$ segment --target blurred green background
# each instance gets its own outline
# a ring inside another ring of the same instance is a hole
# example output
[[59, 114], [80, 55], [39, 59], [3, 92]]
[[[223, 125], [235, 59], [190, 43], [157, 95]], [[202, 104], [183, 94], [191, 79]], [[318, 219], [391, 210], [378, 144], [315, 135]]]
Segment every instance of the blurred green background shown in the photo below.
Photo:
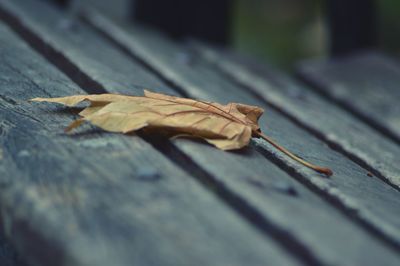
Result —
[[[288, 69], [296, 62], [307, 58], [328, 56], [329, 46], [326, 24], [324, 0], [236, 0], [233, 12], [233, 27], [232, 32], [234, 48], [243, 53], [249, 54], [283, 68]], [[377, 6], [378, 18], [379, 48], [385, 52], [394, 55], [400, 55], [400, 18], [400, 0], [377, 0]]]

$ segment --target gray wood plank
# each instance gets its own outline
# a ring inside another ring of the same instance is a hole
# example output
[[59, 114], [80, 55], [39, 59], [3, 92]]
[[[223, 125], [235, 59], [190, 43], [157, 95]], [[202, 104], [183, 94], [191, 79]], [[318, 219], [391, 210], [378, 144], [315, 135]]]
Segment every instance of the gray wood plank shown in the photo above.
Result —
[[12, 33], [10, 29], [0, 24], [0, 144], [2, 157], [0, 161], [0, 194], [1, 218], [5, 232], [21, 254], [33, 265], [205, 265], [298, 265], [297, 261], [267, 236], [261, 234], [198, 183], [138, 137], [92, 132], [77, 134], [72, 136], [62, 133], [62, 128], [73, 120], [70, 112], [54, 105], [31, 103], [25, 101], [32, 97], [51, 97], [63, 95], [80, 94], [84, 92]]
[[[267, 110], [260, 123], [265, 132], [286, 147], [305, 158], [318, 164], [331, 167], [335, 173], [331, 179], [324, 178], [310, 170], [301, 166], [282, 155], [263, 141], [256, 141], [255, 145], [272, 160], [289, 172], [293, 173], [293, 176], [331, 202], [348, 215], [373, 232], [398, 248], [400, 238], [399, 223], [399, 207], [400, 200], [398, 191], [389, 185], [376, 178], [367, 177], [367, 171], [341, 154], [332, 150], [325, 144], [298, 126], [285, 116], [273, 109], [262, 100], [231, 81], [224, 78], [205, 61], [179, 46], [175, 45], [164, 38], [133, 29], [122, 30], [110, 21], [99, 15], [92, 13], [89, 19], [93, 25], [113, 38], [135, 57], [139, 57], [142, 61], [162, 75], [169, 82], [178, 86], [192, 97], [223, 102], [237, 101], [261, 106]], [[190, 152], [186, 150], [191, 157], [200, 160], [197, 152]], [[183, 54], [188, 60], [181, 60]], [[204, 167], [212, 166], [200, 164]], [[130, 34], [125, 33], [130, 30]]]
[[354, 114], [373, 127], [377, 129], [400, 144], [400, 106], [398, 103], [400, 100], [400, 91], [397, 86], [400, 82], [400, 65], [396, 60], [375, 52], [367, 52], [337, 59], [321, 61], [323, 60], [306, 61], [299, 65], [298, 71], [301, 77], [323, 94], [334, 100], [344, 108]]
[[336, 149], [338, 149], [385, 181], [400, 189], [400, 165], [398, 161], [400, 154], [400, 148], [396, 143], [342, 109], [335, 103], [326, 99], [288, 76], [274, 69], [250, 60], [243, 59], [236, 56], [221, 56], [221, 52], [197, 43], [194, 48], [216, 66], [219, 70], [250, 90], [309, 130], [332, 145]]
[[[298, 239], [308, 250], [312, 250], [317, 258], [327, 264], [350, 264], [355, 265], [368, 264], [373, 265], [381, 262], [396, 265], [398, 259], [397, 255], [363, 229], [350, 221], [334, 208], [323, 201], [300, 184], [292, 181], [286, 173], [267, 160], [253, 147], [242, 152], [230, 153], [219, 151], [209, 146], [191, 141], [178, 140], [173, 143], [188, 156], [183, 160], [193, 160], [215, 176], [218, 181], [217, 185], [234, 192], [236, 197], [244, 198], [244, 203], [257, 210], [266, 219], [289, 234], [291, 238]], [[99, 77], [98, 81], [105, 84], [109, 83], [110, 75], [103, 75], [101, 70], [95, 69], [90, 70], [80, 60], [84, 57], [90, 57], [83, 47], [80, 54], [69, 54], [68, 50], [73, 49], [68, 40], [69, 36], [62, 36], [45, 25], [41, 25], [36, 33], [40, 35], [47, 35], [49, 39], [53, 36], [52, 46], [63, 54], [70, 60], [76, 63], [85, 72], [91, 75], [89, 71], [98, 71]], [[108, 89], [113, 92], [138, 93], [132, 89], [134, 86], [112, 88]], [[31, 25], [36, 20], [34, 14], [24, 13], [27, 25]], [[353, 238], [346, 240], [347, 246], [342, 242], [350, 233]], [[85, 38], [90, 48], [92, 38]], [[168, 44], [162, 41], [163, 44], [172, 49]], [[108, 50], [103, 50], [103, 55]], [[162, 87], [169, 92], [167, 87]], [[177, 55], [173, 51], [172, 56]], [[173, 160], [179, 160], [175, 156]], [[216, 187], [217, 192], [221, 188]], [[193, 69], [190, 75], [193, 76]], [[110, 68], [114, 68], [111, 63]], [[249, 168], [254, 170], [249, 172]]]
[[[60, 17], [60, 10], [40, 2], [29, 0], [24, 2], [26, 10], [18, 8], [18, 2], [3, 0], [0, 1], [3, 10], [3, 17], [12, 25], [28, 23], [32, 32], [37, 33], [43, 33], [35, 35], [40, 36], [40, 40], [33, 39], [31, 43], [36, 49], [41, 51], [52, 63], [65, 68], [71, 68], [67, 61], [62, 61], [57, 54], [52, 53], [47, 46], [51, 46], [56, 45], [59, 40], [63, 40], [64, 48], [63, 53], [66, 55], [81, 56], [78, 67], [86, 67], [94, 82], [90, 83], [86, 81], [84, 74], [79, 72], [68, 69], [69, 75], [74, 81], [84, 86], [86, 91], [99, 91], [102, 86], [97, 82], [101, 75], [106, 75], [108, 82], [102, 85], [107, 88], [130, 87], [139, 91], [146, 87], [158, 88], [164, 85], [153, 77], [155, 76], [146, 71], [140, 66], [129, 61], [124, 54], [114, 49], [110, 49], [109, 43], [102, 38], [100, 38], [92, 31], [76, 22], [74, 17], [66, 15]], [[36, 37], [24, 30], [19, 33], [28, 38], [34, 38]], [[55, 35], [45, 34], [46, 30], [56, 33]], [[30, 15], [35, 15], [34, 20], [28, 18]], [[94, 42], [87, 42], [86, 39], [92, 39]], [[9, 17], [11, 13], [17, 15], [14, 17]], [[67, 34], [68, 38], [64, 38]]]

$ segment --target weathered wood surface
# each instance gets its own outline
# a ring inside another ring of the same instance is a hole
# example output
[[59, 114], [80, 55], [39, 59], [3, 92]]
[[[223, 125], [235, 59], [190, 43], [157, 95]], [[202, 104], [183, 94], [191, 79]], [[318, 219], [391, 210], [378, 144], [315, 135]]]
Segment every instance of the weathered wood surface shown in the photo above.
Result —
[[[339, 180], [334, 178], [330, 181], [287, 161], [268, 146], [259, 148], [265, 143], [255, 143], [243, 152], [225, 153], [203, 144], [183, 140], [173, 141], [179, 150], [172, 146], [171, 156], [180, 166], [207, 182], [225, 201], [242, 214], [264, 233], [270, 234], [288, 249], [294, 252], [298, 247], [300, 252], [313, 252], [313, 254], [295, 254], [304, 261], [329, 264], [371, 265], [381, 264], [396, 265], [399, 259], [395, 252], [386, 247], [387, 241], [378, 234], [373, 234], [348, 218], [353, 215], [349, 210], [359, 211], [355, 219], [363, 218], [382, 229], [380, 222], [389, 217], [387, 232], [393, 229], [393, 222], [398, 214], [389, 215], [389, 211], [396, 211], [398, 199], [394, 190], [380, 182], [368, 181], [365, 187], [358, 188], [360, 177], [366, 178], [364, 170], [332, 151], [300, 129], [272, 110], [266, 109], [270, 119], [277, 120], [270, 129], [271, 133], [284, 144], [288, 144], [293, 136], [297, 137], [303, 145], [309, 141], [313, 144], [303, 152], [309, 155], [315, 150], [311, 157], [315, 162], [321, 156], [321, 163], [326, 155], [328, 164], [337, 161], [334, 169], [339, 171]], [[6, 5], [9, 14], [13, 14], [22, 20], [22, 25], [49, 45], [48, 50], [54, 49], [60, 53], [57, 58], [62, 62], [57, 65], [78, 82], [77, 73], [95, 81], [101, 90], [138, 93], [142, 85], [147, 86], [154, 90], [174, 93], [169, 87], [155, 76], [160, 76], [180, 85], [180, 90], [192, 96], [222, 101], [237, 100], [264, 105], [223, 78], [217, 76], [206, 62], [191, 56], [189, 52], [162, 39], [146, 37], [136, 32], [133, 37], [113, 28], [102, 28], [119, 41], [126, 40], [126, 48], [150, 64], [146, 67], [155, 68], [156, 75], [142, 73], [149, 79], [142, 79], [137, 72], [127, 70], [136, 67], [144, 73], [143, 67], [117, 52], [110, 52], [112, 47], [106, 41], [80, 25], [75, 23], [75, 30], [66, 34], [52, 27], [59, 20], [65, 19], [60, 13], [32, 1], [14, 1], [15, 3]], [[324, 199], [339, 200], [338, 208], [347, 215], [344, 215], [302, 185], [305, 185], [320, 193]], [[63, 114], [63, 118], [52, 122], [59, 125], [55, 129], [59, 132], [68, 119]], [[291, 143], [290, 148], [301, 154], [302, 146]], [[294, 175], [302, 184], [293, 180], [282, 170]], [[56, 15], [40, 19], [42, 12]], [[283, 170], [269, 162], [264, 156], [277, 163]], [[129, 68], [119, 76], [118, 70], [123, 67]], [[354, 177], [357, 182], [345, 183], [347, 174], [351, 182]], [[384, 202], [389, 205], [378, 213]], [[172, 157], [178, 151], [184, 151], [180, 156]], [[372, 213], [364, 210], [369, 206], [373, 207]], [[116, 60], [110, 60], [109, 53], [111, 53]], [[51, 59], [52, 52], [48, 51], [47, 57]], [[377, 219], [378, 214], [383, 214], [382, 219]], [[69, 60], [67, 66], [60, 64]], [[95, 45], [101, 41], [101, 48]], [[338, 166], [345, 161], [343, 168]], [[198, 165], [208, 171], [205, 173]], [[263, 129], [267, 124], [263, 120]], [[158, 242], [153, 247], [160, 247]], [[95, 52], [89, 50], [97, 47]], [[361, 199], [354, 201], [359, 195]], [[159, 190], [155, 187], [154, 194]], [[126, 86], [120, 86], [124, 81]], [[284, 131], [284, 136], [278, 136]], [[371, 193], [369, 198], [365, 193]], [[197, 165], [190, 162], [192, 159]], [[355, 192], [349, 194], [355, 188]]]
[[337, 59], [322, 61], [313, 61], [305, 62], [299, 65], [298, 70], [300, 76], [323, 94], [326, 95], [373, 127], [377, 129], [400, 144], [400, 92], [399, 88], [400, 78], [400, 65], [396, 60], [375, 52], [366, 52], [361, 54], [349, 56]]
[[400, 157], [400, 146], [377, 131], [373, 129], [332, 102], [322, 97], [309, 88], [300, 84], [288, 76], [276, 70], [257, 63], [250, 59], [240, 58], [205, 46], [198, 43], [193, 43], [194, 49], [214, 64], [220, 70], [222, 75], [227, 75], [231, 78], [269, 103], [286, 115], [314, 134], [345, 154], [368, 169], [380, 178], [389, 183], [400, 190], [400, 166], [398, 162]]
[[[266, 114], [260, 121], [261, 126], [267, 133], [289, 149], [309, 160], [321, 165], [326, 165], [331, 167], [335, 173], [331, 179], [324, 178], [310, 170], [299, 165], [277, 152], [263, 141], [255, 142], [260, 150], [281, 167], [320, 194], [324, 198], [333, 203], [348, 215], [352, 217], [375, 233], [398, 247], [400, 238], [399, 223], [399, 207], [400, 200], [398, 191], [375, 177], [368, 177], [367, 171], [341, 154], [332, 150], [325, 144], [298, 126], [289, 119], [266, 104], [260, 97], [256, 97], [251, 93], [229, 80], [224, 78], [205, 61], [179, 46], [177, 46], [163, 38], [132, 29], [130, 35], [123, 31], [101, 16], [92, 13], [90, 17], [91, 23], [100, 30], [109, 35], [135, 57], [139, 58], [155, 71], [163, 76], [169, 82], [176, 85], [192, 97], [223, 102], [237, 101], [261, 106], [266, 109]], [[193, 158], [201, 157], [194, 152], [189, 154]], [[186, 60], [180, 60], [183, 56]]]
[[[260, 153], [255, 148], [257, 144], [243, 152], [233, 153], [224, 153], [206, 145], [188, 141], [174, 141], [176, 146], [199, 165], [207, 170], [212, 176], [207, 173], [197, 174], [202, 178], [213, 184], [214, 188], [231, 205], [233, 201], [232, 196], [237, 197], [234, 208], [239, 208], [237, 202], [246, 204], [246, 208], [241, 212], [247, 212], [247, 216], [256, 215], [261, 215], [260, 219], [252, 222], [259, 228], [273, 234], [286, 245], [292, 245], [292, 250], [300, 248], [299, 252], [307, 252], [311, 251], [315, 254], [297, 254], [305, 260], [314, 260], [332, 264], [368, 264], [373, 265], [383, 261], [387, 264], [396, 264], [398, 257], [380, 241], [370, 234], [312, 193], [302, 185], [290, 179], [286, 173], [271, 163]], [[98, 55], [108, 54], [108, 48], [102, 46], [95, 58], [87, 50], [94, 45], [95, 41], [102, 40], [92, 34], [89, 39], [84, 30], [77, 30], [74, 37], [60, 33], [48, 26], [54, 24], [54, 17], [46, 22], [42, 22], [31, 29], [36, 34], [52, 40], [51, 46], [78, 67], [80, 71], [90, 77], [96, 72], [96, 81], [108, 90], [121, 92], [138, 93], [138, 89], [133, 82], [127, 86], [113, 87], [106, 86], [117, 82], [113, 77], [114, 62], [108, 63], [108, 69], [98, 67], [104, 59]], [[168, 66], [173, 70], [179, 81], [182, 77], [176, 72], [185, 66], [192, 70], [184, 72], [196, 81], [202, 77], [194, 72], [210, 74], [203, 68], [193, 67], [177, 62], [177, 47], [162, 41], [162, 46], [166, 45], [169, 49], [164, 50], [157, 48], [156, 58], [165, 58], [166, 54], [170, 52], [173, 59]], [[24, 9], [25, 26], [32, 25], [36, 21], [35, 12], [30, 9]], [[86, 46], [71, 45], [69, 38], [79, 38], [85, 39]], [[194, 170], [185, 166], [188, 156], [183, 158], [173, 157], [186, 171]], [[210, 98], [210, 92], [206, 90], [203, 95], [198, 92], [197, 97]], [[185, 85], [198, 89], [198, 85], [194, 86], [194, 80]], [[171, 92], [167, 85], [162, 85], [162, 89], [166, 92]], [[204, 80], [204, 86], [215, 86], [208, 83]], [[228, 83], [222, 79], [216, 81], [224, 84]], [[320, 176], [314, 176], [314, 180], [322, 180]], [[289, 233], [285, 240], [282, 232]], [[353, 235], [351, 239], [346, 239], [349, 233]], [[56, 13], [57, 20], [62, 15]], [[86, 62], [91, 62], [91, 70]], [[221, 101], [221, 96], [214, 97]], [[123, 60], [118, 64], [126, 64]], [[295, 243], [287, 243], [295, 239]], [[230, 100], [228, 96], [223, 101]], [[177, 68], [174, 64], [182, 65]], [[268, 225], [274, 230], [267, 229]], [[111, 71], [108, 74], [102, 71]], [[26, 7], [24, 3], [20, 8]], [[124, 34], [127, 39], [131, 38]], [[206, 80], [211, 77], [207, 75]], [[191, 90], [186, 91], [193, 94]], [[343, 239], [347, 240], [345, 245]], [[343, 255], [338, 256], [338, 252]]]
[[296, 260], [268, 237], [252, 227], [191, 177], [175, 166], [147, 143], [138, 137], [99, 133], [91, 131], [71, 136], [62, 133], [63, 127], [72, 121], [71, 113], [53, 105], [26, 102], [31, 97], [49, 97], [63, 95], [80, 94], [84, 92], [12, 33], [10, 29], [0, 24], [0, 144], [2, 157], [0, 161], [0, 196], [1, 218], [5, 232], [12, 243], [31, 265], [213, 265], [299, 265]]
[[[3, 10], [3, 15], [10, 24], [14, 25], [21, 24], [27, 24], [32, 34], [18, 26], [19, 33], [33, 41], [30, 44], [42, 52], [47, 58], [51, 62], [59, 67], [63, 67], [69, 76], [77, 83], [85, 87], [85, 91], [99, 92], [103, 88], [97, 81], [101, 75], [106, 75], [108, 83], [102, 84], [108, 88], [128, 87], [134, 85], [135, 87], [146, 86], [154, 88], [160, 87], [162, 83], [158, 81], [141, 67], [127, 60], [125, 55], [115, 49], [110, 49], [110, 46], [104, 38], [100, 38], [92, 31], [76, 22], [76, 19], [68, 15], [60, 16], [59, 10], [39, 1], [15, 1], [1, 0], [0, 3]], [[63, 40], [63, 54], [81, 57], [78, 67], [85, 66], [92, 78], [94, 82], [89, 81], [84, 74], [76, 70], [76, 68], [66, 60], [61, 60], [59, 55], [52, 52], [47, 46], [57, 45], [60, 39]], [[58, 34], [45, 34], [47, 30]], [[24, 8], [19, 8], [18, 4], [22, 4]], [[86, 39], [92, 39], [92, 42], [87, 42]], [[64, 38], [67, 34], [69, 38]], [[16, 16], [9, 16], [12, 14]]]

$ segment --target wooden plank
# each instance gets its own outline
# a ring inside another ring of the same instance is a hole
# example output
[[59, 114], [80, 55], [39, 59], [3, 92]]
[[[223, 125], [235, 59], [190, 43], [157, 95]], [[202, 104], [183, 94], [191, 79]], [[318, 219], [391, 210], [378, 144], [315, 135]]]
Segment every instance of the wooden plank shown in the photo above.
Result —
[[[4, 9], [3, 16], [7, 21], [13, 25], [26, 22], [29, 12], [35, 15], [35, 19], [30, 21], [30, 27], [34, 33], [49, 30], [58, 33], [55, 35], [37, 34], [41, 39], [20, 28], [19, 34], [27, 38], [32, 39], [32, 45], [47, 57], [47, 59], [57, 66], [66, 68], [69, 76], [77, 83], [84, 87], [86, 91], [98, 92], [106, 87], [113, 88], [133, 86], [140, 91], [146, 87], [159, 88], [164, 84], [154, 79], [154, 75], [150, 74], [140, 66], [129, 61], [124, 54], [114, 49], [110, 49], [110, 46], [106, 40], [100, 38], [86, 27], [81, 27], [71, 16], [60, 16], [61, 11], [39, 1], [28, 0], [24, 4], [28, 10], [19, 9], [16, 4], [6, 0], [1, 0], [0, 2]], [[61, 61], [58, 54], [51, 53], [49, 46], [56, 44], [61, 39], [64, 43], [64, 47], [63, 54], [77, 56], [81, 54], [86, 54], [79, 62], [78, 67], [86, 67], [94, 82], [89, 82], [83, 73], [74, 70], [74, 66], [67, 61]], [[108, 82], [101, 86], [97, 81], [100, 77], [98, 69], [101, 69], [107, 77]], [[38, 7], [49, 8], [49, 12], [44, 16], [45, 12]], [[8, 12], [18, 15], [16, 17], [11, 17]], [[87, 42], [85, 38], [95, 40], [92, 42]], [[67, 34], [70, 38], [64, 38]], [[107, 53], [102, 52], [106, 49]]]
[[6, 234], [30, 264], [37, 265], [205, 265], [264, 265], [266, 261], [272, 265], [298, 265], [297, 261], [269, 238], [253, 228], [224, 204], [145, 142], [137, 137], [112, 134], [101, 134], [94, 131], [84, 132], [71, 136], [62, 133], [62, 128], [73, 120], [70, 113], [64, 109], [46, 104], [29, 103], [25, 100], [34, 97], [48, 97], [85, 93], [71, 81], [32, 50], [6, 27], [0, 24], [0, 145], [2, 156], [0, 163], [0, 196], [1, 216]]
[[[178, 140], [173, 143], [179, 150], [172, 148], [171, 158], [183, 167], [193, 166], [192, 160], [206, 169], [209, 173], [203, 171], [195, 166], [191, 169], [185, 168], [208, 182], [212, 183], [213, 187], [226, 201], [228, 197], [236, 202], [246, 206], [247, 215], [253, 215], [256, 226], [273, 226], [287, 233], [284, 241], [302, 242], [301, 252], [312, 252], [317, 259], [330, 264], [372, 264], [384, 261], [388, 264], [396, 264], [399, 258], [382, 243], [350, 221], [334, 208], [327, 204], [297, 182], [293, 182], [287, 174], [266, 159], [253, 147], [239, 153], [226, 153], [215, 149], [209, 146], [191, 141]], [[94, 69], [90, 70], [79, 60], [88, 61], [86, 51], [82, 48], [80, 54], [67, 54], [72, 47], [66, 49], [69, 36], [60, 37], [58, 33], [45, 25], [41, 25], [41, 30], [35, 34], [51, 36], [57, 41], [52, 43], [53, 47], [77, 65], [81, 66], [83, 72], [97, 71], [99, 77], [98, 81], [105, 84], [109, 82], [109, 75], [103, 75], [101, 69]], [[134, 86], [110, 88], [110, 91], [132, 93]], [[34, 14], [25, 12], [26, 25], [32, 25], [36, 20]], [[342, 239], [346, 238], [349, 234], [353, 235], [351, 239], [347, 240], [348, 245], [343, 244]], [[89, 48], [92, 42], [92, 38], [85, 38]], [[174, 47], [162, 40], [163, 45], [172, 48]], [[101, 54], [105, 54], [107, 50], [103, 50]], [[190, 76], [196, 77], [191, 71]], [[338, 251], [342, 256], [337, 256]], [[173, 51], [172, 56], [177, 55]], [[211, 85], [205, 82], [205, 86]], [[249, 168], [255, 170], [249, 172]], [[210, 173], [216, 177], [210, 177]], [[110, 65], [111, 70], [114, 65]], [[167, 88], [165, 84], [162, 88]], [[51, 21], [47, 24], [52, 25]]]
[[400, 145], [400, 107], [398, 103], [400, 99], [400, 93], [398, 86], [400, 79], [400, 67], [397, 61], [381, 54], [373, 52], [368, 52], [360, 54], [336, 59], [324, 61], [317, 60], [305, 62], [299, 65], [298, 69], [299, 75], [322, 94], [332, 99], [344, 108], [352, 113], [371, 126], [384, 134], [396, 142]]
[[[168, 41], [164, 38], [129, 28], [124, 31], [102, 16], [92, 13], [88, 18], [93, 26], [114, 39], [117, 43], [134, 57], [138, 58], [150, 68], [162, 75], [169, 83], [177, 85], [179, 90], [182, 90], [192, 97], [223, 102], [236, 101], [262, 106], [266, 110], [266, 114], [260, 121], [261, 126], [268, 134], [293, 151], [318, 164], [330, 166], [336, 174], [330, 179], [322, 178], [314, 172], [299, 165], [290, 160], [262, 141], [257, 141], [256, 145], [262, 153], [296, 178], [326, 199], [373, 233], [398, 248], [400, 236], [399, 225], [399, 195], [397, 190], [375, 178], [370, 178], [367, 171], [341, 154], [332, 150], [325, 144], [294, 123], [289, 119], [266, 104], [265, 101], [220, 75], [215, 69], [211, 68], [209, 63], [191, 53], [187, 50]], [[194, 160], [200, 161], [201, 152], [185, 150]], [[224, 182], [232, 182], [229, 176], [224, 178]], [[180, 61], [182, 54], [189, 60]], [[203, 167], [211, 167], [212, 165], [199, 164]], [[244, 169], [254, 169], [249, 166]], [[212, 174], [217, 175], [217, 170]], [[127, 30], [132, 34], [126, 34]]]
[[317, 136], [361, 165], [383, 180], [389, 183], [399, 190], [400, 186], [400, 166], [397, 161], [400, 156], [400, 147], [395, 143], [339, 107], [335, 103], [322, 97], [313, 91], [295, 81], [286, 75], [272, 68], [261, 65], [252, 60], [226, 55], [221, 57], [219, 52], [197, 43], [195, 49], [201, 53], [221, 71], [266, 101]]

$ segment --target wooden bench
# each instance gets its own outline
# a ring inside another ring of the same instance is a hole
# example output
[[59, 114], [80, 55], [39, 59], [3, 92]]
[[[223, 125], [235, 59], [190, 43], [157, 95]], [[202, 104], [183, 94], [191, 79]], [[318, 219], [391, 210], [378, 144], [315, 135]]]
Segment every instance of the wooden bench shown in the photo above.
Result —
[[[87, 8], [79, 8], [74, 15], [40, 0], [0, 0], [0, 215], [3, 234], [0, 252], [1, 265], [332, 265], [398, 265], [400, 260], [400, 184], [398, 107], [400, 67], [397, 62], [374, 52], [336, 61], [303, 63], [299, 67], [299, 74], [308, 84], [303, 83], [273, 68], [199, 42], [176, 43], [159, 33], [137, 26], [119, 24], [97, 11]], [[237, 152], [223, 152], [203, 143], [184, 139], [168, 140], [149, 137], [111, 134], [89, 127], [71, 136], [63, 133], [63, 129], [74, 117], [71, 112], [54, 105], [26, 102], [31, 97], [52, 97], [76, 94], [109, 92], [139, 95], [145, 88], [164, 93], [226, 103], [232, 101], [258, 105], [266, 110], [260, 122], [262, 129], [284, 146], [308, 160], [331, 167], [335, 175], [326, 178], [292, 161], [261, 140], [252, 141], [249, 147]], [[377, 87], [385, 91], [378, 94]]]

